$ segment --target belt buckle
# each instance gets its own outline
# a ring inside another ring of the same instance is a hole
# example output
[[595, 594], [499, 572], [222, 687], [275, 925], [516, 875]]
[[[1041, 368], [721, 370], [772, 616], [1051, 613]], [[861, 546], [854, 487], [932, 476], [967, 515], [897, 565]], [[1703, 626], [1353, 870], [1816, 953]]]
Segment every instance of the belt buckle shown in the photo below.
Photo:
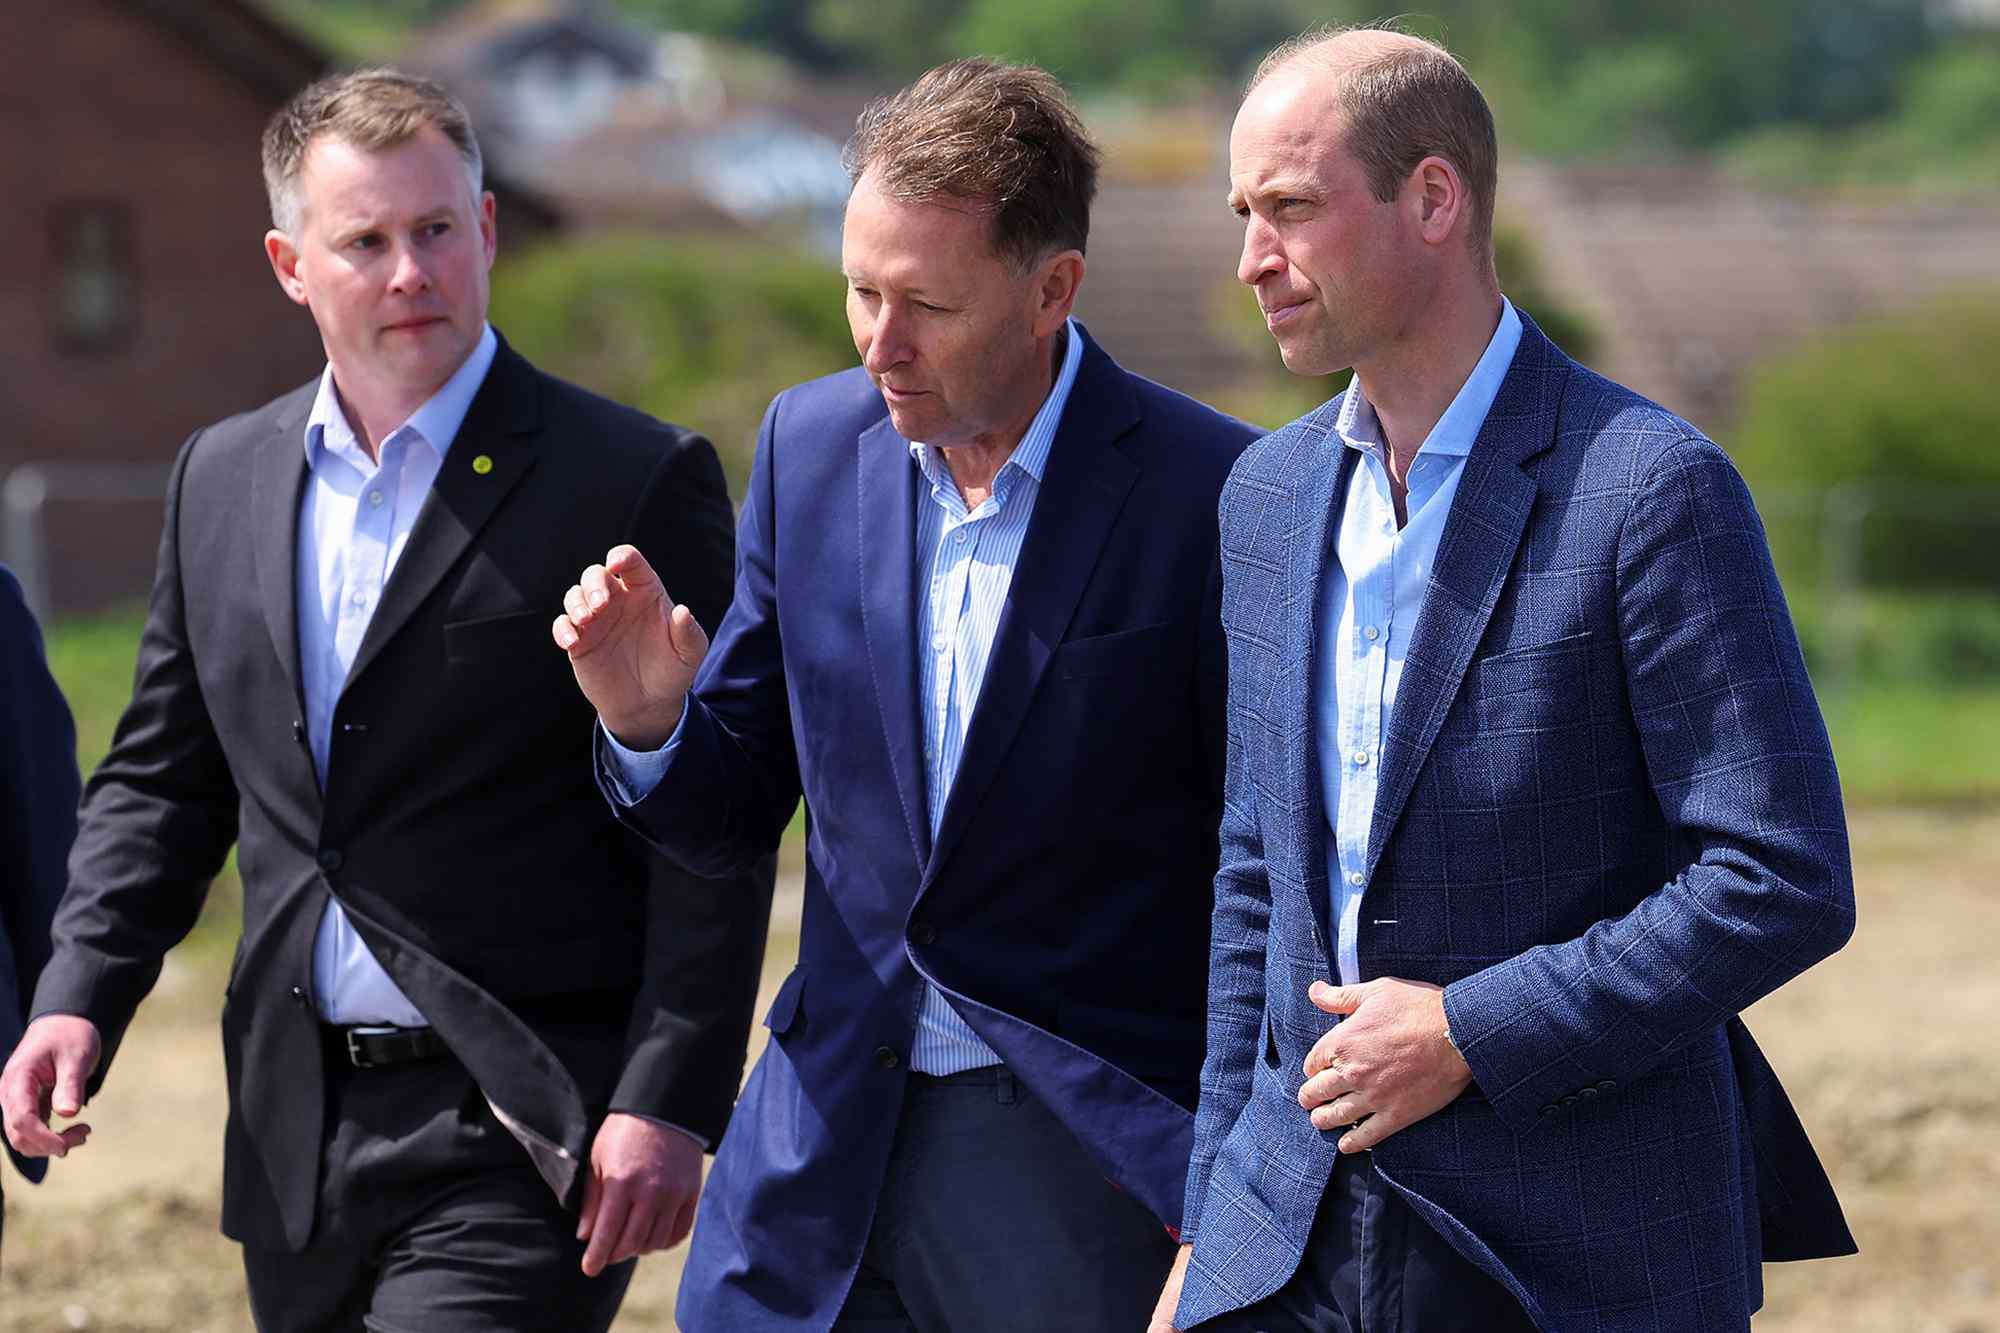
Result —
[[392, 1027], [382, 1026], [358, 1026], [348, 1028], [344, 1035], [346, 1049], [351, 1065], [358, 1069], [371, 1069], [378, 1066], [365, 1053], [360, 1038], [391, 1034], [397, 1030]]

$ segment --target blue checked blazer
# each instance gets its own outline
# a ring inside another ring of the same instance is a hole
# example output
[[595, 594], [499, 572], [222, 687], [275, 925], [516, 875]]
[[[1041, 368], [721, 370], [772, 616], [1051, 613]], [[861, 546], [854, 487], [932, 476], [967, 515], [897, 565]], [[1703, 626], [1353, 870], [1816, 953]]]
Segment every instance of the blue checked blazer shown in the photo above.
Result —
[[[1374, 1149], [1379, 1172], [1466, 1257], [1509, 1288], [1548, 1333], [1742, 1329], [1761, 1300], [1760, 1261], [1851, 1253], [1855, 1245], [1790, 1103], [1735, 1014], [1836, 948], [1852, 933], [1853, 905], [1844, 816], [1828, 741], [1751, 498], [1723, 452], [1682, 420], [1570, 361], [1525, 317], [1522, 341], [1455, 495], [1385, 739], [1358, 946], [1362, 974], [1436, 982], [1475, 1083], [1455, 1102]], [[1337, 400], [1253, 444], [1236, 466], [1221, 498], [1229, 750], [1212, 948], [1209, 1030], [1182, 1235], [1195, 1243], [1177, 1321], [1183, 1329], [1269, 1296], [1295, 1272], [1337, 1152], [1296, 1103], [1306, 1052], [1334, 1021], [1307, 1000], [1309, 983], [1332, 976], [1326, 836], [1312, 729], [1316, 607], [1353, 453], [1337, 447]]]

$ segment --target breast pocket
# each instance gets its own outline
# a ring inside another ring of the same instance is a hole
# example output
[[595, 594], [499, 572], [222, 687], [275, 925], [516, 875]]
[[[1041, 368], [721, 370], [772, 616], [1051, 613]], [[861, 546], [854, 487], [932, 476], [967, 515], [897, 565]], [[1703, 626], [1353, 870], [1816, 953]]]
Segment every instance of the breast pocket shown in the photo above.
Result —
[[505, 661], [518, 667], [524, 654], [544, 654], [553, 659], [562, 657], [561, 651], [555, 645], [549, 629], [555, 616], [532, 611], [496, 614], [447, 623], [443, 627], [447, 661], [454, 666], [485, 666]]
[[1479, 659], [1469, 667], [1460, 695], [1470, 701], [1477, 723], [1485, 730], [1505, 730], [1557, 723], [1575, 723], [1587, 718], [1591, 710], [1591, 657], [1597, 646], [1597, 636], [1589, 630]]
[[1172, 621], [1066, 641], [1057, 647], [1051, 663], [1055, 674], [1062, 679], [1084, 679], [1154, 671], [1181, 656], [1191, 656], [1190, 627], [1185, 621]]

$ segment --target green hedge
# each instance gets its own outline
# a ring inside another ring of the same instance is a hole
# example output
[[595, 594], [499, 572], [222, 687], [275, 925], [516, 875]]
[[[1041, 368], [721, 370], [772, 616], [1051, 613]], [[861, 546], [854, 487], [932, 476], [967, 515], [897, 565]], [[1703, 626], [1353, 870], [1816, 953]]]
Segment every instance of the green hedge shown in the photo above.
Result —
[[845, 320], [842, 279], [834, 263], [803, 251], [787, 252], [766, 239], [739, 241], [608, 234], [556, 241], [509, 260], [494, 271], [491, 318], [518, 349], [545, 368], [604, 395], [708, 434], [721, 452], [734, 494], [740, 498], [762, 413], [774, 394], [788, 385], [853, 365], [857, 359]]
[[[1908, 586], [1976, 585], [1996, 589], [1994, 549], [2000, 538], [2000, 516], [1976, 500], [1981, 491], [2000, 491], [2000, 393], [1995, 390], [1995, 366], [2000, 364], [2000, 295], [1959, 296], [1892, 319], [1859, 325], [1822, 338], [1754, 369], [1745, 384], [1738, 426], [1731, 434], [1731, 454], [1754, 489], [1783, 490], [1811, 507], [1834, 485], [1866, 485], [1880, 497], [1882, 510], [1865, 524], [1857, 565], [1869, 583]], [[1820, 562], [1814, 524], [1773, 524], [1773, 547], [1788, 575], [1814, 578]]]

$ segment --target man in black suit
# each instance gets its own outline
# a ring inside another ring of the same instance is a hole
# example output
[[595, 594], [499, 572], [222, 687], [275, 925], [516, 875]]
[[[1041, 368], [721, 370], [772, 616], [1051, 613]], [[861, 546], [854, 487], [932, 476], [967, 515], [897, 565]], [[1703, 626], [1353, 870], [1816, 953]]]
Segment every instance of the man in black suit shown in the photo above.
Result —
[[[72, 717], [46, 662], [39, 630], [12, 573], [0, 566], [0, 1050], [11, 1051], [21, 1035], [38, 976], [49, 955], [50, 924], [65, 881], [63, 865], [75, 833], [79, 782]], [[9, 1150], [16, 1167], [32, 1182], [41, 1182], [47, 1162]]]
[[185, 934], [233, 842], [244, 885], [244, 924], [221, 1015], [230, 1094], [222, 1230], [243, 1243], [252, 1312], [264, 1330], [604, 1329], [639, 1253], [679, 1242], [693, 1217], [702, 1145], [719, 1140], [741, 1071], [770, 884], [768, 862], [732, 882], [674, 872], [613, 821], [591, 781], [591, 712], [544, 643], [546, 613], [592, 550], [626, 539], [658, 551], [713, 625], [728, 601], [733, 553], [726, 486], [708, 442], [544, 376], [498, 339], [485, 320], [496, 221], [466, 113], [436, 85], [376, 70], [314, 84], [272, 121], [263, 149], [275, 225], [265, 247], [282, 289], [314, 314], [330, 363], [320, 381], [194, 435], [177, 459], [132, 703], [90, 788], [34, 1022], [0, 1081], [8, 1136], [22, 1152], [63, 1154], [81, 1138], [46, 1121], [79, 1112], [170, 946]]

